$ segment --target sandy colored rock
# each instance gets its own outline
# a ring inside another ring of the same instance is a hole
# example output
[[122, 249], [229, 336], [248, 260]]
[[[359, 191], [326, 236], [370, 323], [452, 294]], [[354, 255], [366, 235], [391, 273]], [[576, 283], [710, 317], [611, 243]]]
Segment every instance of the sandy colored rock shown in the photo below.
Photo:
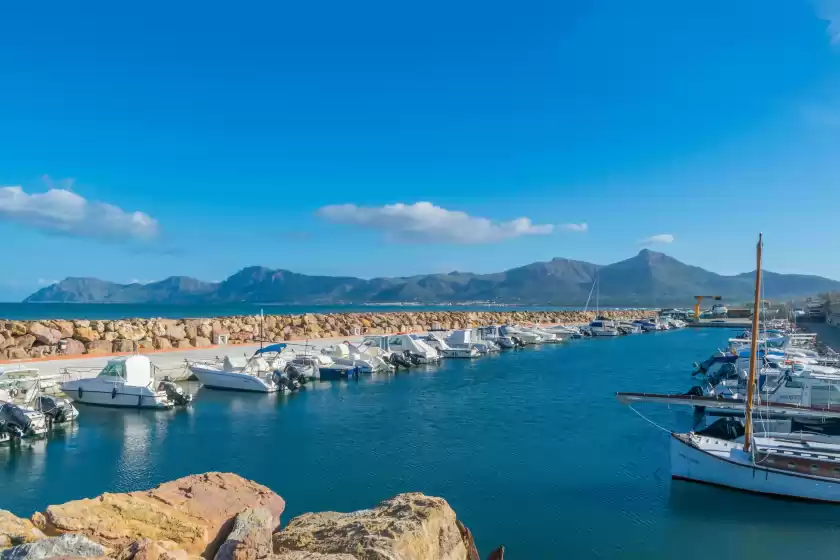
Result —
[[186, 336], [185, 328], [181, 325], [171, 323], [166, 325], [166, 337], [173, 341], [178, 341], [183, 340]]
[[55, 329], [58, 329], [61, 334], [62, 338], [69, 338], [73, 336], [74, 330], [74, 324], [70, 321], [59, 320], [54, 322]]
[[109, 354], [113, 352], [113, 343], [109, 341], [101, 340], [90, 341], [86, 346], [87, 350], [87, 354]]
[[119, 339], [134, 341], [138, 341], [146, 336], [146, 331], [142, 327], [129, 324], [118, 325], [115, 331]]
[[29, 334], [25, 334], [15, 338], [15, 346], [19, 348], [28, 349], [34, 345], [36, 341], [36, 336]]
[[177, 341], [176, 347], [180, 349], [188, 349], [193, 347], [192, 343], [188, 340], [185, 339]]
[[0, 548], [31, 542], [46, 537], [30, 520], [20, 518], [5, 510], [0, 510]]
[[[105, 494], [96, 498], [79, 500], [49, 507], [42, 514], [33, 516], [32, 522], [47, 534], [78, 533], [111, 548], [121, 549], [140, 539], [155, 541], [169, 541], [192, 557], [210, 551], [211, 556], [227, 534], [236, 514], [248, 508], [264, 508], [271, 514], [272, 528], [276, 526], [285, 504], [282, 498], [266, 487], [229, 473], [208, 473], [201, 475], [193, 475], [163, 484], [152, 490], [118, 494]], [[219, 542], [214, 542], [220, 534]]]
[[278, 555], [289, 551], [303, 551], [327, 554], [348, 554], [358, 560], [468, 560], [468, 552], [456, 522], [455, 513], [445, 500], [416, 493], [399, 495], [381, 503], [373, 509], [350, 513], [329, 512], [304, 514], [291, 520], [287, 526], [273, 537], [274, 551]]
[[116, 557], [116, 560], [188, 560], [189, 556], [184, 550], [180, 549], [177, 543], [170, 541], [156, 541], [146, 538], [141, 538], [124, 547]]
[[171, 349], [172, 345], [170, 341], [166, 338], [162, 337], [155, 337], [153, 340], [154, 349], [163, 350]]
[[199, 336], [191, 341], [194, 347], [199, 348], [204, 347], [208, 347], [212, 345], [212, 342], [207, 338]]
[[82, 342], [87, 343], [100, 339], [100, 334], [96, 331], [88, 326], [77, 326], [74, 330], [73, 338], [74, 338]]
[[85, 350], [85, 345], [81, 341], [70, 338], [66, 338], [61, 340], [60, 344], [64, 344], [64, 354], [69, 355], [79, 355], [84, 354]]
[[357, 560], [357, 557], [349, 554], [324, 554], [312, 552], [300, 551], [287, 551], [273, 556], [273, 560]]
[[221, 545], [215, 556], [215, 560], [256, 560], [268, 557], [272, 551], [272, 531], [276, 525], [273, 515], [265, 508], [249, 508], [236, 515], [232, 529], [225, 540]]
[[136, 341], [129, 339], [119, 339], [114, 341], [113, 346], [113, 352], [124, 353], [131, 352], [135, 352], [137, 349], [137, 345]]

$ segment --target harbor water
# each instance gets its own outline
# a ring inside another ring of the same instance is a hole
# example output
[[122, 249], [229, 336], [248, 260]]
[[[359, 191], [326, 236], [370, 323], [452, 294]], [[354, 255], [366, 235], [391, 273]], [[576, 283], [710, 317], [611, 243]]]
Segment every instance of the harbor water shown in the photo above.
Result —
[[[15, 449], [0, 449], [0, 507], [22, 516], [52, 504], [103, 493], [141, 489], [188, 474], [209, 471], [232, 471], [265, 484], [287, 499], [284, 521], [306, 511], [363, 509], [400, 492], [417, 491], [445, 497], [474, 534], [481, 551], [504, 543], [511, 558], [728, 558], [837, 557], [840, 553], [840, 507], [783, 501], [669, 479], [669, 435], [616, 401], [615, 391], [684, 391], [691, 386], [691, 361], [705, 359], [733, 333], [720, 329], [689, 329], [644, 335], [588, 340], [514, 351], [470, 361], [447, 360], [439, 366], [347, 382], [319, 383], [289, 397], [200, 390], [194, 403], [186, 409], [163, 412], [84, 408], [76, 426], [47, 440]], [[652, 422], [670, 428], [691, 428], [691, 411], [650, 406], [640, 409]]]

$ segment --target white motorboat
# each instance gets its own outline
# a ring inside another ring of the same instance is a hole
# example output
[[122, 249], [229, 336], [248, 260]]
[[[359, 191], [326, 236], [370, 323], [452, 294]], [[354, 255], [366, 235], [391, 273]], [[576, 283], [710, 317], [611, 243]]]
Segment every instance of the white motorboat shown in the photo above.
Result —
[[393, 367], [381, 357], [375, 354], [371, 354], [367, 352], [371, 345], [358, 346], [346, 341], [342, 343], [330, 346], [321, 350], [321, 354], [329, 356], [334, 363], [349, 366], [354, 368], [358, 367], [360, 373], [369, 374], [378, 371], [387, 371]]
[[59, 392], [58, 380], [61, 375], [42, 376], [36, 368], [21, 365], [8, 369], [0, 370], [0, 402], [9, 402], [29, 411], [39, 412], [44, 414], [49, 425], [58, 425], [75, 420], [78, 416], [78, 410], [66, 399], [58, 397], [55, 393]]
[[501, 349], [511, 349], [516, 347], [516, 343], [508, 336], [502, 334], [500, 327], [493, 325], [494, 326], [479, 327], [478, 332], [482, 340], [492, 342]]
[[40, 438], [47, 434], [48, 429], [47, 416], [41, 412], [31, 409], [22, 407], [11, 402], [1, 402], [0, 407], [0, 445], [9, 444], [17, 441]]
[[71, 379], [76, 375], [71, 367], [65, 369], [65, 376], [70, 379], [59, 384], [67, 397], [77, 403], [101, 406], [117, 407], [164, 409], [173, 408], [176, 404], [185, 404], [191, 400], [190, 395], [185, 395], [172, 383], [162, 382], [156, 389], [153, 366], [148, 357], [140, 355], [116, 358], [109, 361], [96, 377]]
[[403, 354], [408, 354], [412, 359], [422, 364], [433, 363], [437, 362], [440, 358], [440, 353], [422, 340], [418, 339], [406, 334], [399, 334], [395, 335], [365, 336], [364, 342], [370, 341], [371, 344], [387, 352]]
[[478, 349], [471, 345], [450, 346], [443, 336], [438, 332], [430, 332], [422, 339], [428, 344], [439, 352], [443, 358], [475, 358], [480, 356]]
[[277, 375], [283, 372], [287, 363], [285, 359], [281, 354], [286, 348], [286, 344], [273, 344], [257, 350], [244, 364], [238, 364], [235, 360], [228, 356], [223, 359], [212, 362], [204, 361], [189, 361], [188, 366], [190, 370], [204, 387], [211, 389], [268, 393], [272, 393], [282, 389], [283, 385], [278, 382]]
[[593, 336], [618, 336], [620, 333], [614, 321], [602, 319], [596, 319], [589, 324], [589, 329]]
[[540, 343], [556, 343], [561, 342], [567, 337], [560, 333], [547, 330], [537, 326], [525, 326], [519, 328], [523, 331], [532, 333], [540, 337]]
[[532, 345], [541, 343], [543, 339], [538, 333], [525, 330], [518, 326], [514, 325], [506, 325], [501, 328], [504, 335], [509, 337], [514, 340], [519, 340], [526, 345]]
[[621, 321], [617, 323], [618, 330], [623, 334], [639, 334], [643, 332], [642, 328], [640, 325], [630, 322], [625, 321]]

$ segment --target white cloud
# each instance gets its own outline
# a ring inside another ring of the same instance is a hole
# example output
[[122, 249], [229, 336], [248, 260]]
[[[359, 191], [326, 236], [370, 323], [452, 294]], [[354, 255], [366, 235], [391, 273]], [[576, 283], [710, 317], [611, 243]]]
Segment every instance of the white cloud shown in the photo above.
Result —
[[471, 216], [463, 212], [444, 209], [429, 202], [419, 202], [412, 204], [400, 203], [378, 207], [359, 207], [353, 204], [331, 205], [320, 208], [316, 214], [332, 222], [355, 225], [371, 229], [381, 230], [398, 239], [413, 241], [421, 240], [467, 244], [474, 244], [495, 242], [526, 235], [543, 235], [552, 233], [555, 227], [551, 224], [539, 225], [535, 224], [528, 218], [523, 217], [504, 222], [494, 222], [486, 218]]
[[60, 281], [56, 280], [49, 280], [41, 278], [37, 279], [37, 284], [40, 286], [50, 286], [58, 283]]
[[657, 234], [644, 239], [640, 241], [640, 245], [646, 246], [656, 244], [669, 244], [675, 242], [675, 236], [671, 234]]
[[568, 223], [566, 224], [562, 224], [558, 227], [560, 229], [572, 232], [578, 232], [583, 233], [588, 232], [588, 223]]
[[[14, 221], [42, 230], [82, 237], [92, 237], [110, 240], [147, 239], [155, 237], [159, 226], [155, 220], [143, 212], [127, 212], [116, 206], [102, 202], [91, 201], [65, 188], [50, 188], [46, 192], [29, 194], [19, 186], [0, 187], [0, 220]], [[68, 181], [62, 184], [69, 186]]]
[[817, 0], [816, 3], [817, 14], [819, 18], [828, 22], [827, 32], [831, 45], [840, 45], [840, 0]]

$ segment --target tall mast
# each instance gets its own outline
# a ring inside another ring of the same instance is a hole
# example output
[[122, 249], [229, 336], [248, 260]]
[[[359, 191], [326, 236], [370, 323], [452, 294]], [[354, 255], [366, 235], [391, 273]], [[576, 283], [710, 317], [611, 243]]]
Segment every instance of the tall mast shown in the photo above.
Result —
[[745, 421], [744, 452], [748, 453], [750, 449], [753, 428], [752, 419], [752, 410], [754, 394], [758, 341], [758, 335], [760, 308], [761, 272], [762, 264], [762, 254], [763, 246], [762, 235], [760, 232], [756, 250], [756, 270], [755, 283], [754, 306], [752, 325], [751, 352], [750, 354], [749, 373], [747, 384], [747, 394], [745, 406]]

